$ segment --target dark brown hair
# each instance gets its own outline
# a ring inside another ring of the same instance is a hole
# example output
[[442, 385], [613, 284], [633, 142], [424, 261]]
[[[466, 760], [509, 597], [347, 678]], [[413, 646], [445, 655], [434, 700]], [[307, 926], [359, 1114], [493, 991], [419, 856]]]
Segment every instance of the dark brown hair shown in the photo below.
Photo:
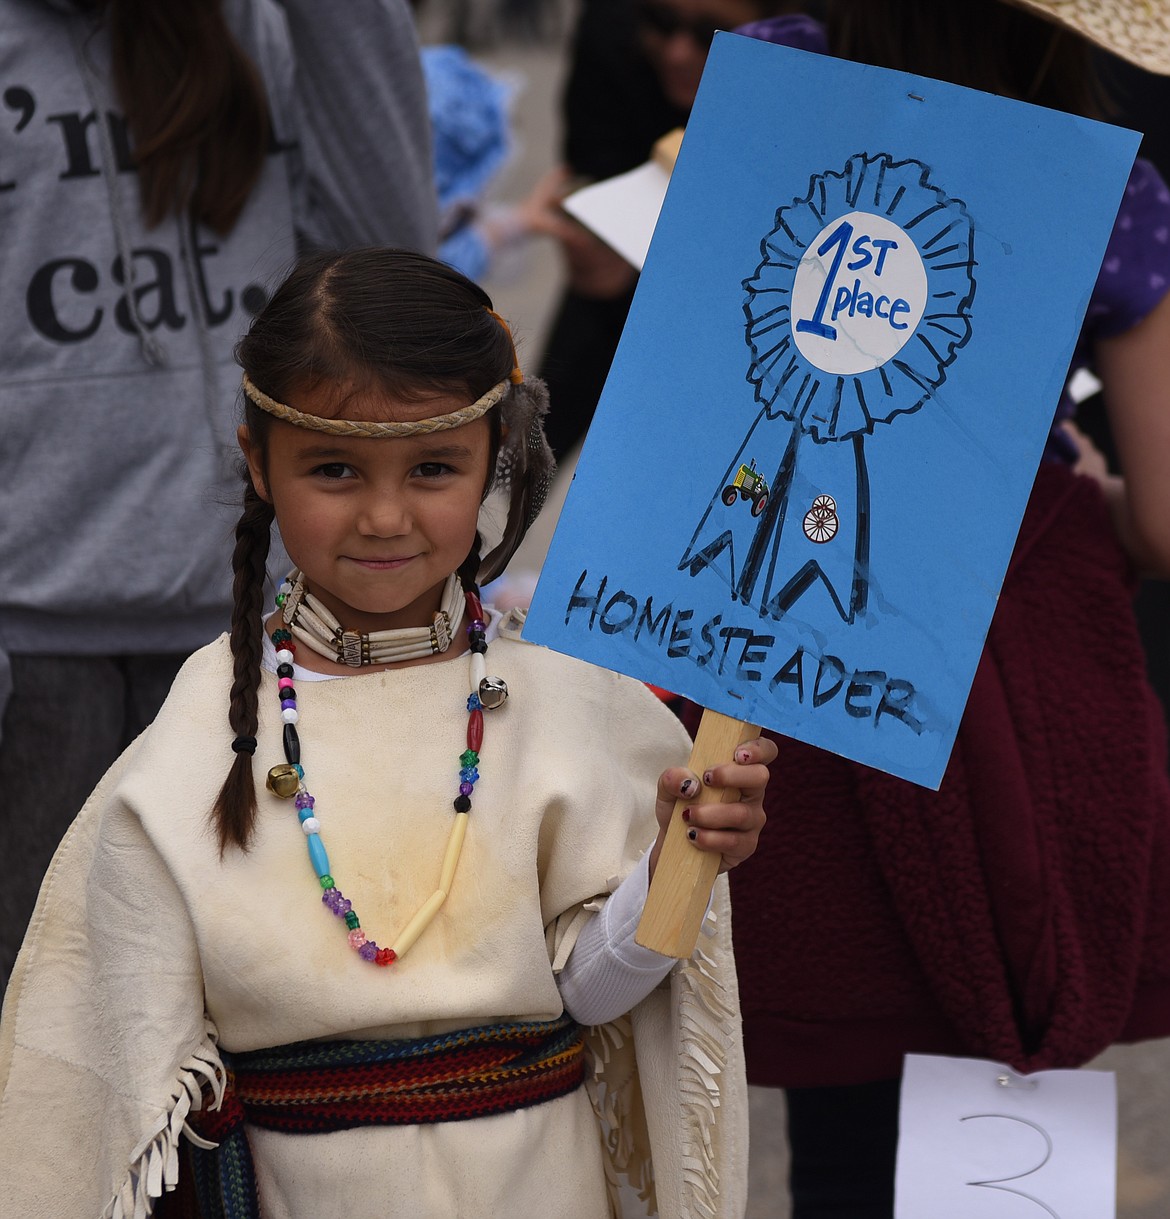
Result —
[[[396, 249], [357, 249], [311, 255], [298, 263], [237, 345], [236, 358], [257, 388], [276, 399], [294, 405], [299, 394], [326, 383], [339, 386], [339, 405], [347, 395], [375, 388], [391, 399], [414, 400], [436, 394], [459, 394], [471, 402], [511, 374], [514, 354], [508, 333], [489, 312], [492, 300], [476, 285], [446, 265], [420, 254]], [[245, 494], [232, 560], [234, 597], [230, 641], [234, 667], [228, 718], [236, 738], [254, 738], [258, 727], [258, 693], [262, 655], [265, 570], [273, 512], [259, 495], [245, 468]], [[234, 845], [246, 850], [252, 834], [257, 805], [251, 755], [238, 752], [212, 811], [221, 852]], [[244, 419], [263, 463], [271, 417], [247, 401]], [[481, 546], [479, 539], [458, 571], [465, 587], [475, 584]], [[488, 471], [493, 470], [500, 441], [499, 411], [495, 408], [486, 415], [492, 429]]]
[[919, 74], [1089, 117], [1102, 118], [1111, 106], [1096, 76], [1090, 44], [1076, 34], [1001, 0], [829, 0], [829, 43], [832, 54], [846, 59]]
[[221, 0], [105, 0], [104, 9], [109, 31], [114, 85], [131, 133], [138, 170], [142, 213], [149, 228], [189, 209], [194, 217], [222, 235], [230, 232], [261, 172], [270, 137], [269, 107], [260, 75], [235, 38], [224, 17]]

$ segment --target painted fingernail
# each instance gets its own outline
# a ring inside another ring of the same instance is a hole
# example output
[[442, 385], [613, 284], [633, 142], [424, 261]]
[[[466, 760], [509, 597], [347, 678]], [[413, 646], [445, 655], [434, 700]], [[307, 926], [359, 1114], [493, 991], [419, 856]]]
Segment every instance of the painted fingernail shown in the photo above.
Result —
[[749, 751], [745, 749], [740, 749], [735, 754], [735, 761], [741, 764], [749, 764], [751, 755]]
[[687, 778], [681, 785], [680, 790], [682, 795], [688, 798], [694, 794], [697, 788], [697, 781], [692, 778]]
[[703, 774], [703, 781], [705, 785], [711, 786], [713, 781], [712, 771], [708, 770]]
[[687, 836], [692, 842], [697, 840], [698, 829], [692, 828], [687, 831]]

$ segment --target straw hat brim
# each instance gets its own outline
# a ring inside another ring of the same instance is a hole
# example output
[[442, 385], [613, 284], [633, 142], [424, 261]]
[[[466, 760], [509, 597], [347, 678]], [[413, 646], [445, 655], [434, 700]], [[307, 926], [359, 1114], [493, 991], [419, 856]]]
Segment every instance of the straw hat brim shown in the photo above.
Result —
[[1008, 2], [1064, 27], [1071, 29], [1102, 48], [1149, 71], [1160, 74], [1170, 74], [1170, 0], [1008, 0]]

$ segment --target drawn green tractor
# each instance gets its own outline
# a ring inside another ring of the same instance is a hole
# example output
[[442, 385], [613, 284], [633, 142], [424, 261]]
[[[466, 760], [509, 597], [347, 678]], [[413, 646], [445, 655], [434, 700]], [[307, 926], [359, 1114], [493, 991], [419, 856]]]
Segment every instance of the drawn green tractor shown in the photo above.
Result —
[[756, 468], [753, 458], [749, 464], [741, 464], [731, 484], [725, 487], [721, 493], [722, 502], [729, 507], [734, 505], [740, 498], [750, 501], [752, 517], [759, 517], [768, 503], [769, 489], [766, 479]]

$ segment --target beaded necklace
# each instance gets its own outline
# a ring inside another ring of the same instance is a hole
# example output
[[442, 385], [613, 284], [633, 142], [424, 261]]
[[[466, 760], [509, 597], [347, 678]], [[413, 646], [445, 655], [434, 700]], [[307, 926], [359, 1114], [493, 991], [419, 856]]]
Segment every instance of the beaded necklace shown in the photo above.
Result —
[[459, 788], [453, 803], [455, 815], [444, 853], [438, 888], [408, 922], [389, 947], [380, 946], [362, 930], [359, 915], [334, 881], [315, 810], [315, 799], [305, 785], [297, 725], [299, 717], [293, 680], [296, 646], [289, 630], [281, 626], [270, 635], [276, 651], [277, 673], [286, 763], [270, 769], [266, 783], [268, 790], [279, 797], [294, 800], [312, 866], [320, 884], [323, 904], [346, 925], [349, 946], [365, 961], [385, 967], [404, 956], [436, 916], [450, 892], [465, 837], [471, 806], [471, 794], [480, 774], [477, 768], [483, 737], [483, 710], [500, 706], [507, 697], [507, 688], [502, 679], [485, 676], [486, 626], [477, 587], [471, 583], [463, 590], [469, 618], [470, 695], [467, 701], [468, 719], [465, 750], [459, 757]]
[[453, 573], [448, 579], [442, 595], [442, 604], [430, 626], [401, 628], [377, 632], [363, 633], [345, 630], [333, 614], [308, 591], [302, 572], [294, 569], [281, 585], [276, 599], [284, 624], [296, 639], [320, 655], [337, 663], [355, 667], [417, 659], [446, 651], [462, 621], [464, 601], [457, 574]]

